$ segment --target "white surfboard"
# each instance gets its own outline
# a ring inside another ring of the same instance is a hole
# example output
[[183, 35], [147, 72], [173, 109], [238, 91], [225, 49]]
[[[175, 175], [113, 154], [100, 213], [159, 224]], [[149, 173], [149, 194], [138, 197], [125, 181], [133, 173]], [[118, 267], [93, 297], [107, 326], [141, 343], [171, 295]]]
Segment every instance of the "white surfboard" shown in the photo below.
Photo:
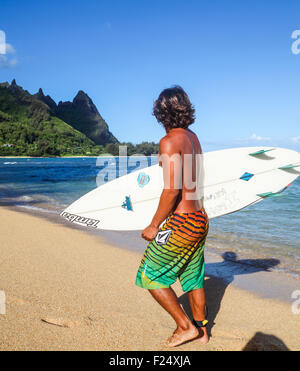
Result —
[[[216, 151], [206, 153], [202, 156], [203, 164], [198, 188], [204, 200], [204, 206], [210, 219], [227, 214], [235, 212], [269, 197], [276, 196], [287, 188], [300, 174], [300, 153], [292, 150], [277, 148], [248, 147]], [[154, 165], [117, 178], [99, 187], [80, 198], [61, 213], [62, 217], [73, 223], [105, 230], [142, 230], [150, 223], [158, 205], [163, 186], [163, 175], [161, 166]]]

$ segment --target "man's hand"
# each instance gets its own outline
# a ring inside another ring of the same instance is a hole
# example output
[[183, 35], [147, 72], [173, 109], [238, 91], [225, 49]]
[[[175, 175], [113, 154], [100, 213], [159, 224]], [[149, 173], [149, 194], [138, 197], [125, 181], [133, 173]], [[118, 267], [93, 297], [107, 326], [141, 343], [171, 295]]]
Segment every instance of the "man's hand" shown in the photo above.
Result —
[[150, 225], [142, 231], [142, 238], [143, 238], [148, 241], [152, 241], [156, 236], [160, 228]]

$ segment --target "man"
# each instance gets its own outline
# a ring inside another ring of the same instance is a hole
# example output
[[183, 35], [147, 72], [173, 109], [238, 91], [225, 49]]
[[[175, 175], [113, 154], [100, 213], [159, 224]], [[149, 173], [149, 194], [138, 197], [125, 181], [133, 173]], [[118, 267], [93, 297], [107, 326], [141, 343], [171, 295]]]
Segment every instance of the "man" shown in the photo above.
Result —
[[[170, 314], [177, 324], [177, 328], [167, 342], [167, 346], [174, 347], [191, 340], [197, 338], [204, 344], [209, 340], [206, 328], [205, 308], [206, 302], [204, 288], [204, 245], [208, 230], [208, 218], [202, 204], [202, 198], [198, 193], [202, 175], [200, 170], [202, 149], [197, 137], [188, 127], [195, 121], [195, 111], [187, 95], [181, 87], [176, 86], [162, 92], [154, 104], [153, 112], [158, 121], [162, 123], [166, 131], [166, 136], [160, 141], [159, 162], [163, 168], [164, 178], [164, 187], [157, 210], [150, 225], [142, 233], [142, 237], [150, 242], [147, 248], [138, 271], [136, 282], [137, 285], [148, 290], [157, 302]], [[179, 303], [176, 294], [170, 286], [179, 278], [183, 291], [188, 292], [189, 299], [193, 315], [193, 323], [186, 315]]]

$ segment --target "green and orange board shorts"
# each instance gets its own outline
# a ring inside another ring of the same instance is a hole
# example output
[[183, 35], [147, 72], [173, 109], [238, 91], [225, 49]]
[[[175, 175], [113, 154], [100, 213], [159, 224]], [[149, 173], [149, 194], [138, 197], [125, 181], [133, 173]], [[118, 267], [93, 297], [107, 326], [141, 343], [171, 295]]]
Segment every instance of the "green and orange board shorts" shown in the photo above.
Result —
[[161, 227], [156, 237], [148, 245], [138, 270], [136, 281], [136, 285], [149, 290], [170, 287], [179, 278], [183, 291], [187, 292], [204, 287], [204, 273], [205, 269], [204, 252], [205, 242], [209, 227], [209, 222], [207, 214], [204, 209], [194, 213], [172, 213]]

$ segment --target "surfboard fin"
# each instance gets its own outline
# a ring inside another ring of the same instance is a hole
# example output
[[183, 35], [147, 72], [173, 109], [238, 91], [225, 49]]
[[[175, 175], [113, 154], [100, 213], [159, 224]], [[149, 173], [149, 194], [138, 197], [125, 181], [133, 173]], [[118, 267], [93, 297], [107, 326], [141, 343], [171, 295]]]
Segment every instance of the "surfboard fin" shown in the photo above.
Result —
[[249, 154], [249, 156], [256, 156], [261, 155], [274, 150], [276, 148], [272, 148], [274, 149], [262, 150], [255, 152]]
[[293, 169], [297, 167], [300, 167], [300, 164], [291, 164], [284, 166], [278, 168], [281, 170], [286, 170]]
[[278, 197], [279, 195], [279, 193], [265, 192], [267, 193], [257, 194], [257, 195], [262, 198]]
[[256, 195], [262, 198], [276, 197], [287, 189], [290, 185], [290, 184], [288, 185], [279, 191], [277, 192], [269, 192], [258, 194]]
[[274, 194], [273, 192], [268, 192], [264, 193], [258, 194], [256, 195], [262, 198], [272, 197]]

